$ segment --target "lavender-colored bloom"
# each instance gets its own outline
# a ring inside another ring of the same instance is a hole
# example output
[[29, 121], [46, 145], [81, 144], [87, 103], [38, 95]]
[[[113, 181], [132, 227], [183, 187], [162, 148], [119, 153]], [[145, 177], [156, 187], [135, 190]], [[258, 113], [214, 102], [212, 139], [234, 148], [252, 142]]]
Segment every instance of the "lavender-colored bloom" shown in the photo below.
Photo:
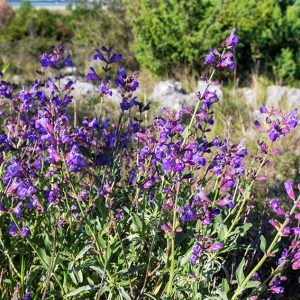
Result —
[[293, 128], [297, 127], [298, 122], [297, 109], [293, 109], [283, 120], [283, 123], [287, 124], [289, 127]]
[[153, 181], [154, 180], [150, 179], [146, 181], [143, 186], [145, 190], [146, 189], [148, 189], [153, 185]]
[[213, 51], [214, 50], [210, 49], [210, 54], [206, 55], [205, 58], [205, 62], [208, 63], [214, 63], [214, 56]]
[[218, 200], [218, 205], [221, 206], [227, 206], [228, 208], [232, 208], [234, 205], [234, 203], [233, 203], [231, 194], [228, 194], [224, 197], [219, 201]]
[[69, 171], [79, 172], [77, 171], [87, 165], [82, 154], [80, 153], [78, 148], [77, 145], [73, 145], [70, 152], [67, 154], [66, 159]]
[[208, 249], [208, 250], [212, 251], [221, 250], [223, 248], [223, 244], [220, 242], [216, 242], [212, 244]]
[[122, 59], [122, 54], [114, 53], [111, 57], [109, 61], [110, 63], [114, 63]]
[[280, 205], [278, 199], [272, 199], [271, 201], [270, 199], [270, 204], [274, 211], [279, 214], [284, 215], [285, 213], [285, 212]]
[[278, 261], [278, 265], [279, 265], [284, 261], [287, 259], [288, 251], [287, 249], [284, 249], [282, 252], [281, 256]]
[[110, 63], [109, 62], [105, 57], [100, 50], [96, 48], [96, 50], [95, 48], [96, 54], [94, 56], [94, 60], [97, 60], [98, 59], [106, 63]]
[[196, 242], [194, 247], [192, 251], [192, 254], [195, 255], [199, 255], [203, 248], [199, 242]]
[[260, 112], [263, 113], [269, 113], [269, 112], [267, 108], [265, 102], [262, 102], [262, 106], [260, 108]]
[[18, 187], [17, 192], [19, 196], [22, 200], [25, 200], [27, 196], [28, 197], [32, 196], [36, 191], [36, 188], [31, 184], [33, 183], [26, 183], [22, 181]]
[[15, 223], [13, 222], [12, 221], [8, 227], [8, 233], [13, 236], [17, 236], [19, 233], [19, 231]]
[[233, 58], [234, 56], [232, 52], [229, 52], [225, 54], [221, 59], [218, 65], [218, 66], [222, 68], [227, 67], [231, 68], [229, 69], [234, 69], [235, 65], [234, 60], [233, 62]]
[[177, 162], [173, 168], [173, 171], [176, 172], [180, 172], [184, 170], [185, 166], [186, 165], [182, 162], [178, 162], [178, 164]]
[[128, 92], [132, 92], [136, 90], [139, 84], [137, 80], [138, 72], [136, 71], [131, 74], [128, 77], [127, 75], [124, 68], [122, 64], [121, 63], [120, 68], [117, 72], [117, 77], [115, 80], [115, 82], [116, 86]]
[[98, 75], [93, 67], [90, 67], [91, 72], [87, 74], [86, 74], [85, 78], [88, 80], [96, 80], [100, 81], [101, 79], [99, 75]]
[[199, 258], [195, 255], [192, 255], [190, 259], [191, 263], [191, 264], [195, 265], [197, 262]]
[[47, 150], [49, 154], [53, 159], [56, 163], [57, 162], [61, 160], [61, 156], [52, 145], [50, 146], [49, 146]]
[[261, 131], [263, 130], [262, 126], [258, 120], [256, 120], [255, 119], [254, 124], [257, 128], [258, 129]]
[[277, 126], [272, 127], [269, 131], [269, 134], [268, 135], [271, 141], [273, 141], [273, 142], [277, 140], [280, 135], [282, 134], [280, 128]]
[[233, 28], [230, 35], [227, 37], [226, 42], [226, 47], [231, 47], [235, 49], [236, 47], [236, 45], [239, 41], [239, 39], [237, 35], [235, 35], [236, 30], [237, 29]]
[[23, 205], [22, 202], [19, 202], [12, 210], [16, 215], [17, 218], [21, 218], [22, 216], [22, 211], [21, 206]]
[[21, 300], [30, 300], [31, 296], [31, 292], [26, 292], [24, 296]]
[[89, 127], [94, 129], [95, 131], [98, 127], [99, 129], [99, 121], [97, 117], [95, 117], [88, 125]]
[[28, 227], [23, 223], [22, 228], [22, 234], [25, 238], [26, 237], [29, 235], [30, 231]]
[[101, 82], [101, 83], [98, 88], [99, 94], [102, 96], [108, 96], [106, 95], [112, 96], [112, 90], [110, 90], [110, 86], [109, 82], [105, 83], [103, 79]]
[[13, 158], [11, 159], [11, 163], [8, 167], [6, 171], [6, 173], [4, 177], [4, 183], [6, 184], [10, 183], [8, 182], [15, 177], [21, 177], [22, 175], [22, 167], [20, 163], [17, 159]]
[[293, 188], [292, 182], [289, 180], [287, 180], [284, 184], [285, 188], [287, 193], [290, 198], [291, 199], [295, 201], [296, 197], [295, 199], [295, 194]]
[[299, 235], [300, 233], [300, 227], [295, 227], [291, 229], [291, 233], [294, 235]]

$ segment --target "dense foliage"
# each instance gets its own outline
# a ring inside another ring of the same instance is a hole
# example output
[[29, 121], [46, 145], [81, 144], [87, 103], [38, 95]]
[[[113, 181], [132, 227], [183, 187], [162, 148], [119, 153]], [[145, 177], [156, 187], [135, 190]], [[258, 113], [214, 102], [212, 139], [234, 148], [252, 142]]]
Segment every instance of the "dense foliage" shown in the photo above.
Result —
[[[231, 0], [227, 1], [211, 0], [149, 1], [145, 0], [139, 1], [132, 0], [128, 10], [130, 14], [135, 38], [135, 47], [137, 58], [155, 72], [174, 72], [178, 66], [200, 67], [199, 57], [203, 57], [206, 50], [213, 45], [218, 45], [222, 39], [222, 34], [229, 32], [232, 27], [238, 28], [242, 42], [237, 56], [239, 72], [251, 69], [257, 73], [261, 70], [265, 72], [272, 72], [272, 63], [281, 53], [281, 48], [287, 48], [291, 55], [291, 62], [300, 66], [299, 56], [300, 10], [300, 0], [286, 1], [268, 0], [260, 2], [253, 0], [247, 1]], [[295, 79], [295, 72], [287, 77], [285, 72], [275, 74], [283, 79]], [[284, 61], [279, 67], [285, 69]], [[280, 58], [276, 62], [281, 63]]]
[[[237, 143], [231, 139], [230, 130], [209, 139], [208, 135], [214, 123], [213, 108], [219, 100], [215, 91], [208, 89], [218, 84], [213, 78], [216, 72], [235, 69], [234, 54], [238, 40], [234, 29], [222, 45], [223, 50], [211, 49], [205, 57], [205, 62], [212, 69], [209, 76], [201, 75], [207, 84], [205, 90], [196, 94], [194, 108], [184, 107], [176, 113], [165, 109], [151, 121], [144, 116], [151, 106], [138, 100], [134, 95], [138, 87], [138, 72], [127, 73], [121, 63], [115, 75], [113, 66], [120, 63], [122, 56], [109, 48], [96, 49], [94, 56], [97, 67], [91, 67], [86, 79], [99, 83], [100, 118], [86, 119], [78, 126], [74, 126], [67, 109], [72, 99], [72, 81], [64, 82], [63, 69], [74, 64], [61, 45], [40, 56], [41, 67], [36, 70], [38, 77], [32, 86], [24, 86], [19, 92], [14, 85], [4, 79], [0, 83], [1, 110], [0, 161], [0, 258], [1, 274], [0, 281], [1, 299], [111, 299], [239, 299], [246, 297], [252, 300], [271, 295], [284, 293], [284, 282], [287, 278], [283, 274], [287, 267], [300, 268], [299, 218], [300, 197], [289, 179], [284, 184], [287, 195], [286, 200], [273, 198], [268, 201], [273, 213], [268, 226], [275, 230], [266, 239], [249, 221], [256, 203], [253, 189], [256, 184], [267, 179], [265, 171], [280, 152], [276, 143], [297, 128], [298, 118], [296, 108], [287, 114], [276, 108], [260, 107], [261, 116], [254, 124], [258, 131], [256, 153], [247, 151], [245, 139]], [[102, 106], [110, 95], [113, 84], [121, 91], [120, 116], [117, 122], [102, 119]], [[283, 238], [287, 245], [284, 250], [281, 242]], [[49, 70], [57, 74], [50, 78]], [[235, 266], [233, 260], [239, 260]]]
[[[4, 19], [5, 26], [0, 27], [0, 63], [11, 63], [10, 69], [13, 74], [26, 74], [27, 80], [32, 71], [30, 66], [40, 52], [47, 50], [50, 45], [60, 43], [67, 44], [75, 56], [77, 64], [81, 73], [86, 68], [86, 64], [91, 54], [90, 49], [100, 44], [115, 45], [117, 50], [127, 55], [124, 61], [124, 65], [133, 67], [136, 63], [135, 56], [141, 65], [161, 76], [174, 76], [181, 79], [183, 72], [199, 71], [201, 67], [201, 59], [209, 47], [220, 44], [223, 34], [229, 33], [232, 27], [237, 27], [242, 41], [237, 57], [237, 63], [238, 73], [243, 81], [249, 77], [249, 70], [256, 74], [266, 74], [282, 83], [288, 83], [300, 78], [300, 52], [299, 48], [300, 22], [300, 0], [267, 0], [259, 2], [255, 0], [244, 1], [234, 0], [223, 1], [219, 0], [173, 0], [169, 1], [155, 0], [128, 0], [126, 1], [113, 1], [104, 8], [99, 5], [84, 5], [85, 1], [80, 2], [81, 6], [61, 12], [34, 9], [26, 2], [17, 10], [15, 15], [0, 9], [0, 20]], [[134, 40], [134, 56], [130, 44]], [[24, 64], [24, 55], [28, 63]]]

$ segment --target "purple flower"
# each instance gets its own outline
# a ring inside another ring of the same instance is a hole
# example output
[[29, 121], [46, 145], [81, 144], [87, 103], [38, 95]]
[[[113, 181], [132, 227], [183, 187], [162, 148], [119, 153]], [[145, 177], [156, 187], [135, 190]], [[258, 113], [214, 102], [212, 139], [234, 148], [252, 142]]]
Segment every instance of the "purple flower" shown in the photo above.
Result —
[[96, 72], [94, 68], [92, 67], [90, 67], [91, 72], [87, 74], [86, 74], [85, 78], [88, 80], [96, 80], [100, 81], [101, 79], [97, 73]]
[[294, 128], [297, 126], [298, 122], [297, 109], [293, 109], [283, 120], [283, 123], [287, 124], [289, 127]]
[[295, 199], [295, 194], [293, 188], [292, 182], [289, 180], [287, 180], [284, 184], [285, 188], [287, 193], [290, 198], [291, 199], [295, 201], [296, 197]]
[[22, 202], [19, 202], [12, 210], [16, 215], [17, 218], [21, 218], [22, 216], [22, 211], [21, 206], [23, 205]]
[[15, 223], [13, 222], [12, 221], [8, 227], [8, 233], [13, 236], [17, 236], [19, 233], [19, 231]]
[[278, 199], [272, 199], [271, 201], [270, 199], [270, 204], [273, 210], [277, 213], [283, 215], [285, 214], [285, 212], [280, 205]]
[[219, 201], [218, 200], [218, 205], [221, 206], [227, 206], [228, 208], [232, 208], [234, 205], [234, 203], [233, 203], [231, 194], [228, 194], [224, 197]]
[[109, 82], [105, 83], [103, 79], [101, 82], [101, 83], [98, 88], [99, 94], [102, 96], [108, 96], [106, 95], [112, 96], [112, 90], [110, 90], [110, 84]]
[[210, 49], [210, 54], [206, 55], [205, 58], [205, 62], [208, 63], [214, 63], [214, 54], [212, 49]]
[[236, 45], [239, 41], [239, 39], [237, 35], [235, 35], [236, 30], [237, 29], [233, 28], [230, 35], [227, 37], [226, 42], [226, 47], [231, 47], [235, 49], [236, 47]]
[[78, 170], [82, 168], [87, 166], [87, 165], [82, 154], [80, 153], [78, 148], [77, 145], [73, 145], [70, 152], [67, 154], [66, 159], [69, 171], [78, 172]]
[[26, 292], [24, 296], [21, 300], [30, 300], [31, 294], [31, 292]]
[[122, 59], [122, 54], [114, 53], [111, 57], [109, 61], [110, 63], [114, 63]]
[[232, 60], [234, 56], [232, 52], [229, 52], [227, 53], [223, 56], [218, 64], [218, 67], [225, 68], [225, 67], [229, 67], [230, 69], [234, 69], [235, 65], [234, 61]]
[[203, 248], [199, 242], [196, 242], [194, 247], [192, 251], [192, 254], [195, 255], [199, 255], [199, 254], [202, 250]]
[[208, 249], [208, 250], [212, 251], [221, 250], [223, 248], [223, 244], [220, 242], [216, 242], [212, 244]]
[[29, 235], [30, 231], [28, 227], [23, 223], [22, 230], [22, 234], [25, 238], [26, 237]]
[[193, 255], [192, 255], [190, 259], [191, 263], [191, 264], [195, 265], [197, 262], [199, 258], [197, 257], [199, 256]]
[[103, 61], [104, 62], [108, 63], [107, 59], [106, 59], [100, 50], [96, 48], [95, 50], [96, 52], [96, 54], [95, 54], [93, 59], [96, 60], [98, 59]]
[[263, 128], [259, 121], [257, 120], [255, 120], [254, 123], [255, 127], [256, 126], [258, 130], [262, 131], [263, 129]]
[[132, 92], [136, 90], [139, 84], [137, 80], [138, 72], [136, 71], [131, 74], [128, 77], [127, 75], [124, 68], [122, 64], [121, 63], [120, 68], [117, 72], [117, 77], [115, 80], [115, 82], [116, 86], [127, 92]]
[[173, 168], [173, 171], [176, 172], [180, 172], [184, 170], [185, 166], [186, 165], [182, 162], [178, 162], [178, 164], [177, 162]]
[[267, 108], [265, 102], [262, 102], [262, 106], [260, 108], [260, 112], [263, 113], [269, 113], [269, 112]]
[[50, 145], [52, 146], [49, 146], [47, 150], [52, 159], [56, 162], [60, 161], [61, 159], [61, 155], [58, 153], [54, 147], [55, 146]]

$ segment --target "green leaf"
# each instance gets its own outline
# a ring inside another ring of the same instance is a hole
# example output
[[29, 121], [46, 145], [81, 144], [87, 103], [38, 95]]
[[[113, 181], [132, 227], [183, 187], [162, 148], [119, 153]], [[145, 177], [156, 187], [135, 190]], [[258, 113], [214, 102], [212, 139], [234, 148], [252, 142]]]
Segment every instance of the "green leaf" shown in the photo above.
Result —
[[134, 213], [132, 213], [133, 221], [136, 226], [140, 229], [144, 228], [143, 227], [143, 225], [139, 217]]
[[260, 248], [264, 254], [265, 252], [266, 254], [266, 240], [264, 236], [262, 234], [260, 237]]
[[41, 260], [42, 265], [48, 270], [50, 267], [50, 258], [46, 253], [45, 249], [41, 248], [40, 248], [38, 249], [37, 250], [37, 251]]
[[230, 290], [230, 287], [227, 280], [225, 279], [223, 279], [222, 282], [222, 289], [226, 294], [227, 296], [227, 294]]
[[254, 288], [260, 285], [262, 283], [259, 281], [249, 281], [246, 286], [245, 288]]
[[251, 223], [247, 223], [242, 226], [238, 226], [233, 233], [233, 234], [237, 234], [241, 236], [243, 236], [252, 226], [252, 224]]
[[131, 300], [131, 298], [127, 292], [125, 291], [123, 287], [118, 287], [119, 292], [122, 297], [123, 298], [127, 300]]
[[192, 246], [187, 252], [180, 260], [180, 262], [181, 266], [182, 266], [188, 263], [191, 257], [193, 248], [195, 246]]
[[148, 293], [145, 293], [143, 294], [151, 299], [155, 300], [159, 300], [160, 299]]
[[239, 286], [242, 283], [245, 278], [243, 270], [245, 263], [245, 259], [243, 258], [238, 267], [236, 271], [236, 276]]
[[89, 266], [89, 268], [93, 270], [99, 274], [99, 275], [103, 276], [104, 272], [103, 270], [98, 267], [94, 266]]
[[98, 287], [94, 285], [85, 285], [87, 286], [83, 286], [74, 290], [66, 295], [66, 297], [71, 297], [77, 295], [82, 292], [87, 291], [95, 290]]
[[92, 247], [92, 245], [88, 245], [84, 247], [79, 253], [74, 260], [75, 261], [76, 261], [83, 257], [86, 252]]

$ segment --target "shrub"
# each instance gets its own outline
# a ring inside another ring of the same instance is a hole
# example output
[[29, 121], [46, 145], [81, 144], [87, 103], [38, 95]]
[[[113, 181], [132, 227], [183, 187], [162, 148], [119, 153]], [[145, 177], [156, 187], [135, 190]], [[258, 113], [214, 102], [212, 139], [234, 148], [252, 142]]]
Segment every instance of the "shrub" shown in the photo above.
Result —
[[274, 68], [274, 71], [279, 80], [280, 84], [283, 84], [283, 82], [290, 82], [295, 79], [294, 78], [296, 73], [296, 67], [297, 67], [296, 63], [294, 59], [292, 50], [288, 48], [283, 48], [285, 49], [282, 49], [280, 54], [276, 57]]
[[[115, 76], [113, 65], [121, 61], [122, 56], [109, 48], [97, 49], [93, 59], [102, 65], [96, 69], [92, 67], [85, 78], [98, 83], [101, 117], [103, 104], [112, 94], [111, 86], [115, 85], [121, 92], [120, 115], [117, 122], [95, 118], [83, 120], [80, 126], [74, 127], [67, 112], [68, 105], [72, 100], [72, 82], [62, 83], [61, 69], [73, 64], [62, 46], [40, 56], [41, 67], [37, 70], [39, 77], [32, 86], [16, 91], [13, 85], [2, 79], [0, 86], [2, 105], [2, 131], [0, 136], [1, 162], [0, 234], [2, 275], [0, 288], [3, 296], [26, 300], [31, 298], [47, 299], [79, 298], [114, 299], [236, 299], [242, 297], [256, 300], [259, 295], [280, 294], [284, 292], [282, 283], [286, 278], [281, 274], [289, 264], [294, 269], [300, 269], [300, 245], [297, 238], [300, 232], [297, 222], [300, 199], [294, 192], [292, 181], [288, 180], [284, 184], [289, 201], [269, 199], [270, 206], [275, 214], [269, 221], [275, 232], [266, 238], [249, 221], [256, 203], [253, 187], [260, 181], [266, 180], [265, 171], [280, 151], [276, 146], [277, 141], [287, 135], [297, 126], [298, 118], [296, 109], [287, 114], [276, 108], [269, 109], [263, 104], [260, 110], [264, 117], [254, 122], [259, 132], [256, 153], [248, 152], [244, 140], [238, 143], [233, 142], [228, 132], [211, 138], [207, 135], [214, 123], [213, 108], [219, 100], [215, 92], [207, 89], [218, 83], [212, 79], [216, 72], [234, 68], [233, 52], [238, 42], [234, 29], [224, 43], [223, 50], [211, 49], [204, 59], [211, 68], [210, 76], [201, 76], [207, 83], [207, 88], [196, 96], [194, 108], [183, 107], [180, 111], [172, 112], [165, 109], [150, 122], [144, 116], [150, 105], [138, 101], [134, 94], [138, 86], [138, 72], [127, 73], [121, 64]], [[49, 69], [57, 72], [56, 77], [43, 80]], [[280, 241], [285, 238], [289, 243], [280, 255]], [[269, 268], [269, 262], [275, 260], [274, 268]], [[239, 263], [232, 265], [234, 258]]]

